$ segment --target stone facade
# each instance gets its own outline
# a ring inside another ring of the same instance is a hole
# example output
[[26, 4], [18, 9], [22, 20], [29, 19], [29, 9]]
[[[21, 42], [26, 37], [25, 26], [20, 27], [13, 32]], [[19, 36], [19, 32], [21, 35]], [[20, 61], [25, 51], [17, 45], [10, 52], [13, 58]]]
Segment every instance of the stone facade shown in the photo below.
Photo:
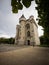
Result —
[[29, 19], [25, 20], [27, 19], [23, 16], [25, 15], [22, 15], [19, 20], [20, 25], [17, 25], [16, 28], [16, 33], [15, 40], [15, 44], [22, 45], [40, 45], [40, 43], [38, 35], [38, 29], [37, 24], [36, 24], [33, 16], [30, 16]]

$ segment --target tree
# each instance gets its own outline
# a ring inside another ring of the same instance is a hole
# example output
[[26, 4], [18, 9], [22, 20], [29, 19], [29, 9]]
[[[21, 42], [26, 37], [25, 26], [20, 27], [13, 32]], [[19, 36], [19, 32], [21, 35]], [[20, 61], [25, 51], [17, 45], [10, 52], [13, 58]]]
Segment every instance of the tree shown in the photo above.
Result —
[[[37, 5], [36, 10], [37, 8], [38, 14], [38, 24], [43, 27], [44, 35], [44, 37], [48, 39], [49, 42], [49, 0], [35, 0], [35, 1]], [[18, 13], [18, 10], [22, 10], [23, 9], [23, 5], [27, 8], [32, 4], [30, 3], [34, 0], [11, 0], [12, 9], [13, 13]]]
[[27, 8], [31, 5], [31, 1], [34, 1], [32, 0], [11, 0], [12, 12], [14, 13], [18, 13], [18, 10], [22, 10], [23, 9], [23, 5]]
[[1, 43], [6, 44], [14, 44], [15, 40], [14, 38], [0, 38], [0, 44], [3, 44]]
[[37, 8], [38, 14], [38, 22], [39, 20], [38, 24], [43, 27], [44, 33], [44, 37], [48, 39], [49, 39], [49, 0], [35, 0], [37, 5], [36, 10]]
[[49, 39], [44, 37], [45, 36], [41, 36], [39, 37], [40, 39], [40, 45], [44, 46], [48, 46], [49, 48]]
[[9, 44], [14, 44], [15, 40], [14, 38], [9, 38]]

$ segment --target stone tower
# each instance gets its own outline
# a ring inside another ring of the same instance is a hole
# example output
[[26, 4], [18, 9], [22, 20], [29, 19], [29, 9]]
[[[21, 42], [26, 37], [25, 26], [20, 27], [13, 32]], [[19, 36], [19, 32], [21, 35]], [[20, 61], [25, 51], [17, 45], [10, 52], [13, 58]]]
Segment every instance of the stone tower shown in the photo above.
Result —
[[15, 43], [15, 44], [22, 45], [34, 45], [32, 44], [36, 45], [40, 45], [40, 43], [38, 35], [38, 29], [37, 24], [36, 24], [33, 16], [30, 16], [29, 19], [25, 20], [27, 19], [23, 16], [25, 15], [22, 15], [19, 20], [20, 25], [17, 25], [16, 30]]

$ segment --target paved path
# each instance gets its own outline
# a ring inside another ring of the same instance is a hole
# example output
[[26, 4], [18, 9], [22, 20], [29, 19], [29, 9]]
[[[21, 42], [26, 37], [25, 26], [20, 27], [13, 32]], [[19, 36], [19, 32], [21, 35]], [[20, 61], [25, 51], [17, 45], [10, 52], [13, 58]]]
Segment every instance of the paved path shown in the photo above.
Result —
[[31, 46], [24, 48], [10, 51], [6, 52], [1, 52], [0, 55], [0, 65], [49, 65], [49, 48], [38, 47], [34, 47], [34, 48]]
[[5, 52], [15, 50], [25, 48], [29, 46], [20, 46], [9, 44], [0, 44], [0, 53], [3, 52]]

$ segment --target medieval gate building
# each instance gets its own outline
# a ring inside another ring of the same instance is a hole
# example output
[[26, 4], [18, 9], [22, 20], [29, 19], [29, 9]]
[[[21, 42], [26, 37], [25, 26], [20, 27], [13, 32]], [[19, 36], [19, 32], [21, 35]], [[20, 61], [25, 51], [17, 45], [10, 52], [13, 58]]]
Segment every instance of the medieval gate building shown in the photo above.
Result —
[[22, 15], [19, 20], [19, 22], [20, 24], [16, 26], [16, 33], [15, 40], [15, 44], [22, 45], [34, 45], [32, 44], [36, 45], [40, 45], [40, 43], [38, 35], [38, 27], [35, 21], [33, 16], [30, 16], [29, 19], [25, 20], [27, 19], [23, 16], [25, 15]]

